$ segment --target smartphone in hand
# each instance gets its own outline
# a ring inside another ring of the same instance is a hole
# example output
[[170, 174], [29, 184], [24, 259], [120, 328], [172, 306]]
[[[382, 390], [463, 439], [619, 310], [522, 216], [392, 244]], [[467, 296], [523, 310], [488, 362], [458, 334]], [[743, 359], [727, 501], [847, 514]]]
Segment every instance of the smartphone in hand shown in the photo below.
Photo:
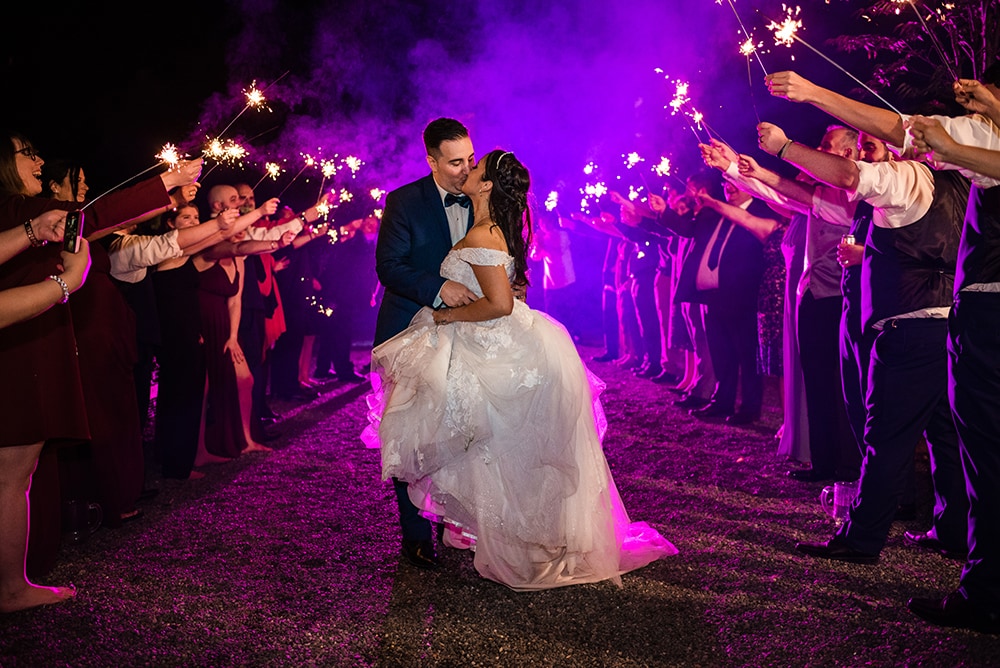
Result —
[[69, 252], [75, 253], [79, 250], [81, 237], [84, 224], [84, 215], [82, 211], [79, 210], [67, 212], [64, 233], [64, 249]]

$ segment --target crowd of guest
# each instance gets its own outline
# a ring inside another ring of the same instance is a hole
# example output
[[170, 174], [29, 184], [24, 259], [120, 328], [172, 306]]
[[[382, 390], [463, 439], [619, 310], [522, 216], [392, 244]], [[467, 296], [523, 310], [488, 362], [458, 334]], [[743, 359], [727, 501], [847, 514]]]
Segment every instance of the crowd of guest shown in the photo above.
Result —
[[[147, 471], [156, 470], [166, 479], [202, 478], [204, 466], [224, 463], [249, 453], [268, 453], [280, 416], [271, 409], [267, 398], [317, 397], [312, 366], [317, 349], [342, 382], [361, 382], [349, 355], [357, 337], [365, 338], [363, 311], [355, 295], [374, 292], [373, 241], [378, 219], [365, 217], [330, 229], [328, 196], [297, 214], [274, 198], [258, 206], [247, 183], [219, 184], [200, 192], [201, 159], [185, 161], [153, 178], [93, 198], [82, 165], [71, 159], [43, 160], [27, 136], [9, 131], [0, 142], [0, 361], [6, 375], [26, 382], [5, 384], [0, 461], [0, 609], [4, 613], [73, 597], [72, 588], [35, 586], [29, 578], [49, 573], [65, 536], [84, 537], [76, 523], [114, 527], [143, 518], [141, 502], [158, 491], [145, 481]], [[81, 212], [79, 248], [71, 253], [69, 211]], [[341, 270], [353, 271], [350, 290], [335, 286]]]
[[[806, 555], [861, 564], [877, 563], [893, 521], [914, 519], [916, 450], [924, 443], [930, 458], [935, 510], [929, 531], [904, 534], [908, 544], [966, 562], [961, 588], [940, 600], [913, 599], [913, 612], [937, 623], [1000, 631], [1000, 573], [997, 569], [997, 403], [996, 341], [976, 338], [995, 321], [997, 209], [1000, 65], [993, 65], [980, 81], [956, 82], [957, 101], [973, 113], [962, 117], [903, 117], [826, 91], [791, 71], [767, 76], [772, 95], [817, 106], [842, 123], [818, 129], [814, 148], [791, 140], [776, 123], [756, 124], [759, 148], [798, 170], [791, 179], [714, 139], [698, 146], [705, 166], [662, 194], [633, 200], [612, 192], [617, 212], [572, 218], [606, 239], [601, 316], [605, 349], [594, 361], [617, 364], [662, 387], [673, 404], [698, 418], [749, 427], [761, 419], [765, 377], [774, 377], [783, 406], [777, 453], [809, 467], [792, 466], [788, 476], [804, 483], [858, 481], [848, 518], [830, 540], [796, 545]], [[0, 612], [68, 599], [72, 589], [31, 585], [23, 571], [30, 486], [29, 571], [47, 572], [59, 537], [60, 501], [83, 499], [97, 503], [109, 528], [142, 516], [145, 422], [154, 419], [153, 458], [165, 478], [198, 478], [202, 467], [268, 451], [280, 419], [270, 400], [309, 400], [325, 378], [362, 382], [350, 351], [378, 291], [371, 271], [376, 217], [331, 228], [322, 218], [326, 197], [298, 214], [273, 198], [259, 205], [246, 183], [219, 184], [200, 192], [200, 159], [102, 197], [90, 198], [82, 166], [69, 160], [43, 161], [27, 138], [12, 132], [0, 144], [0, 365], [13, 377], [34, 379], [25, 387], [8, 384], [0, 415], [5, 426], [0, 451]], [[581, 302], [576, 277], [591, 268], [573, 266], [571, 220], [542, 216], [531, 258], [542, 271], [542, 307], [568, 324]], [[76, 254], [60, 250], [68, 211], [83, 209], [84, 237]], [[155, 371], [157, 399], [150, 400]]]
[[910, 599], [909, 608], [932, 623], [1000, 632], [1000, 565], [997, 561], [998, 396], [995, 326], [1000, 279], [996, 252], [1000, 133], [1000, 62], [985, 70], [982, 81], [956, 81], [956, 101], [970, 113], [964, 116], [908, 116], [864, 104], [816, 86], [792, 71], [766, 77], [772, 95], [815, 105], [841, 123], [825, 127], [812, 148], [788, 138], [778, 124], [756, 124], [759, 148], [796, 168], [793, 179], [761, 166], [751, 155], [739, 155], [717, 138], [698, 146], [708, 171], [690, 174], [683, 188], [637, 200], [611, 194], [621, 210], [585, 220], [609, 237], [604, 272], [605, 351], [594, 360], [619, 363], [681, 395], [673, 403], [699, 417], [748, 426], [760, 418], [762, 376], [778, 377], [783, 413], [778, 452], [809, 467], [792, 467], [787, 474], [800, 482], [854, 481], [856, 494], [845, 521], [828, 541], [799, 543], [795, 548], [809, 556], [862, 564], [876, 564], [894, 521], [915, 519], [915, 451], [923, 444], [929, 456], [934, 510], [930, 530], [903, 533], [906, 544], [966, 563], [959, 589], [940, 599]]

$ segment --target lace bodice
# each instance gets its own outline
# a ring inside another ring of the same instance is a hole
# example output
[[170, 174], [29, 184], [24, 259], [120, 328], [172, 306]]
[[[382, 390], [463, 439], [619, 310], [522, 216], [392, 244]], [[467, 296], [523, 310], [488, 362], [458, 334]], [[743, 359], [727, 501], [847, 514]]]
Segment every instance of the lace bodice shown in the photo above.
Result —
[[514, 259], [508, 253], [498, 250], [483, 248], [463, 248], [451, 250], [441, 264], [440, 275], [445, 278], [463, 284], [476, 294], [482, 298], [483, 293], [472, 269], [472, 265], [487, 266], [503, 266], [509, 279], [513, 279]]

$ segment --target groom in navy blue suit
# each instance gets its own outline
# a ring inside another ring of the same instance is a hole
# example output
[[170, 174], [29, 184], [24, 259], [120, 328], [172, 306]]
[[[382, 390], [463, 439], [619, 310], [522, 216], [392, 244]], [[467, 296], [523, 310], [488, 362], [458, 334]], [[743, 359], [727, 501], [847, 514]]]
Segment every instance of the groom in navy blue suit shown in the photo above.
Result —
[[[453, 245], [463, 238], [472, 222], [472, 211], [468, 197], [460, 191], [475, 163], [473, 146], [466, 127], [454, 119], [440, 118], [429, 123], [422, 133], [431, 174], [388, 193], [376, 246], [376, 272], [385, 290], [377, 318], [374, 345], [379, 345], [407, 328], [414, 315], [423, 307], [454, 307], [468, 304], [478, 298], [466, 286], [440, 277], [440, 265]], [[416, 566], [432, 569], [438, 566], [430, 522], [421, 516], [408, 496], [407, 483], [393, 478], [399, 508], [403, 556]]]

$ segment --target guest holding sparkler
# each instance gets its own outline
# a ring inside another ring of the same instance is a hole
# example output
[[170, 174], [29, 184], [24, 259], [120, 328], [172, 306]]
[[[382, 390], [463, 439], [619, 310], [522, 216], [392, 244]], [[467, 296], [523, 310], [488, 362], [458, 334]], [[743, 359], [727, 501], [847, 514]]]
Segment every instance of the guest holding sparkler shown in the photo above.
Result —
[[961, 221], [969, 186], [968, 180], [954, 172], [932, 171], [911, 160], [870, 164], [845, 159], [792, 143], [778, 127], [763, 122], [759, 127], [760, 143], [766, 152], [778, 154], [823, 182], [848, 191], [853, 199], [863, 199], [874, 207], [862, 268], [862, 328], [874, 331], [869, 375], [868, 414], [864, 437], [866, 449], [857, 498], [843, 527], [826, 543], [800, 543], [796, 548], [810, 556], [860, 563], [876, 563], [898, 507], [907, 465], [919, 436], [924, 433], [931, 457], [936, 503], [933, 529], [927, 534], [940, 548], [955, 556], [964, 556], [968, 502], [963, 481], [956, 434], [947, 402], [947, 357], [945, 349], [948, 316]]
[[[1000, 119], [1000, 104], [994, 99], [1000, 91], [1000, 64], [993, 63], [984, 73], [983, 83], [959, 79], [954, 86], [957, 101], [973, 114], [962, 117], [910, 118], [849, 99], [816, 86], [791, 72], [774, 82], [774, 93], [811, 103], [894, 145], [909, 148], [914, 140], [926, 151], [924, 159], [938, 169], [956, 169], [973, 181], [963, 226], [954, 285], [954, 304], [949, 316], [948, 363], [948, 394], [956, 425], [969, 504], [968, 555], [958, 589], [943, 598], [911, 598], [908, 605], [914, 613], [935, 624], [1000, 633], [1000, 490], [998, 483], [997, 405], [1000, 387], [996, 371], [997, 347], [994, 340], [980, 333], [995, 331], [1000, 275], [997, 271], [995, 244], [988, 242], [1000, 228], [996, 213], [1000, 206], [1000, 172], [996, 152], [1000, 147], [994, 124]], [[906, 535], [910, 543], [941, 551], [949, 548], [938, 535], [927, 534]]]
[[252, 439], [250, 425], [253, 381], [238, 339], [242, 300], [244, 256], [256, 253], [268, 253], [290, 243], [295, 233], [288, 231], [281, 240], [262, 241], [244, 240], [246, 221], [254, 222], [277, 211], [278, 199], [271, 199], [253, 211], [237, 218], [234, 226], [240, 230], [231, 240], [218, 243], [192, 257], [194, 265], [199, 272], [199, 300], [208, 382], [196, 465], [221, 462], [237, 457], [244, 452], [267, 452], [271, 450]]
[[[694, 244], [682, 271], [678, 293], [680, 300], [706, 305], [705, 331], [717, 385], [707, 406], [692, 410], [692, 415], [708, 418], [722, 417], [732, 424], [748, 424], [759, 419], [762, 403], [762, 382], [757, 370], [757, 302], [763, 271], [763, 244], [748, 231], [705, 205], [711, 200], [718, 200], [719, 182], [712, 172], [704, 171], [688, 177], [688, 188], [697, 202], [694, 217], [664, 216], [660, 221], [676, 233], [694, 239]], [[735, 408], [738, 387], [742, 396], [739, 412]], [[736, 188], [725, 194], [735, 196]], [[749, 206], [749, 199], [739, 203]]]
[[[6, 612], [62, 601], [74, 595], [71, 589], [38, 587], [26, 580], [25, 571], [48, 570], [58, 545], [59, 503], [53, 459], [33, 477], [46, 441], [88, 441], [92, 435], [82, 383], [74, 321], [67, 306], [55, 306], [33, 318], [0, 329], [0, 368], [20, 382], [7, 385], [0, 406], [0, 420], [4, 425], [0, 439], [0, 491], [4, 496], [0, 506], [0, 610]], [[0, 230], [33, 227], [28, 237], [33, 247], [0, 265], [0, 289], [28, 286], [59, 275], [61, 258], [56, 244], [45, 245], [30, 222], [49, 210], [76, 210], [79, 205], [38, 197], [42, 190], [41, 171], [44, 162], [24, 135], [10, 131], [0, 143]], [[86, 212], [85, 231], [106, 228], [172, 205], [168, 191], [193, 182], [201, 170], [201, 160], [196, 160], [94, 201]], [[26, 560], [28, 492], [32, 487], [32, 540], [41, 547], [30, 562]], [[39, 406], [59, 405], [59, 411], [40, 411]], [[126, 395], [135, 397], [131, 388]]]

